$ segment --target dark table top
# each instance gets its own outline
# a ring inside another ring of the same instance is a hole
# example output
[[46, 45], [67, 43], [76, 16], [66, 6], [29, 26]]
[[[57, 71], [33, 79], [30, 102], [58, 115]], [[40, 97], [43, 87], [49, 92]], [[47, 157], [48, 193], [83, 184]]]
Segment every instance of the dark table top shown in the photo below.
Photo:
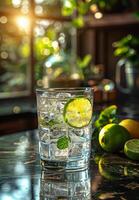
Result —
[[[40, 166], [37, 141], [38, 141], [37, 131], [28, 131], [0, 137], [0, 200], [67, 200], [85, 200], [98, 199], [102, 200], [106, 199], [125, 200], [139, 200], [139, 163], [131, 161], [120, 155], [110, 155], [106, 154], [102, 155], [94, 155], [92, 150], [91, 160], [89, 169], [84, 170], [77, 172], [70, 172], [68, 173], [60, 171], [51, 171], [43, 170]], [[92, 147], [93, 150], [93, 144]]]

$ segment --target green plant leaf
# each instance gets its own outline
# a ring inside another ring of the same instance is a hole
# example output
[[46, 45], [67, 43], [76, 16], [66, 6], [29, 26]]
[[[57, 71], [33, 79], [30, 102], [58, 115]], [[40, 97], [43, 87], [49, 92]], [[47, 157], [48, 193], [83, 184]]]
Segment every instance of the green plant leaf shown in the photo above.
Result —
[[71, 16], [74, 12], [76, 9], [77, 5], [75, 0], [63, 0], [62, 13], [63, 16]]
[[89, 9], [89, 4], [86, 2], [79, 2], [78, 5], [77, 9], [79, 13], [79, 14], [84, 15], [86, 14]]
[[122, 39], [118, 41], [113, 43], [113, 47], [115, 47], [114, 55], [117, 56], [119, 56], [126, 59], [134, 60], [138, 61], [139, 59], [139, 37], [129, 34], [130, 35], [126, 35], [128, 36], [122, 38]]
[[83, 16], [79, 15], [79, 16], [73, 19], [72, 22], [73, 25], [78, 28], [82, 28], [84, 25], [84, 20]]
[[30, 53], [30, 49], [28, 44], [26, 43], [22, 45], [20, 49], [20, 54], [21, 52], [22, 57], [27, 58], [28, 57]]
[[60, 137], [57, 142], [57, 148], [61, 150], [64, 149], [68, 148], [70, 142], [70, 138], [66, 136], [62, 136], [64, 137]]
[[116, 56], [126, 55], [128, 53], [129, 49], [126, 47], [120, 47], [116, 49], [114, 53], [115, 57]]
[[89, 64], [92, 58], [93, 57], [89, 54], [85, 55], [83, 59], [78, 58], [77, 60], [77, 64], [81, 69], [86, 68]]
[[46, 34], [50, 41], [51, 40], [56, 40], [57, 39], [57, 35], [55, 29], [52, 27], [48, 27], [47, 30]]
[[111, 105], [113, 106], [110, 106], [106, 108], [102, 111], [101, 112], [99, 115], [98, 119], [95, 121], [95, 127], [99, 130], [104, 126], [107, 124], [112, 123], [118, 123], [118, 119], [116, 114], [117, 112], [117, 106], [115, 105]]
[[60, 124], [61, 123], [57, 120], [52, 119], [48, 121], [45, 120], [45, 117], [44, 119], [40, 118], [38, 120], [40, 125], [44, 127], [52, 127], [52, 126]]
[[133, 36], [129, 34], [130, 35], [126, 35], [128, 36], [122, 38], [122, 39], [118, 41], [113, 43], [113, 46], [116, 48], [120, 47], [118, 48], [123, 47], [126, 45], [129, 45], [133, 39]]

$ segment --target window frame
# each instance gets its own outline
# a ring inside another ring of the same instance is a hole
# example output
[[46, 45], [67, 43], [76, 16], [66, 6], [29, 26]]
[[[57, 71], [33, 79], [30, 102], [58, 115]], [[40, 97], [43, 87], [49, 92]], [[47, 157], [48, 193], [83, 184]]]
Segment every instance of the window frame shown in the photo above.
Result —
[[[42, 15], [37, 15], [35, 12], [35, 7], [36, 5], [35, 0], [29, 0], [30, 6], [29, 13], [27, 14], [23, 14], [19, 11], [21, 10], [15, 10], [11, 8], [12, 9], [4, 9], [0, 11], [0, 16], [7, 16], [5, 17], [14, 16], [29, 16], [31, 19], [30, 29], [29, 40], [30, 51], [29, 60], [29, 71], [30, 75], [29, 76], [30, 79], [28, 87], [25, 94], [25, 91], [17, 92], [17, 95], [0, 96], [0, 101], [3, 100], [1, 101], [8, 99], [18, 99], [27, 98], [31, 98], [35, 96], [35, 90], [34, 86], [36, 85], [35, 76], [35, 63], [34, 46], [34, 32], [35, 22], [38, 20], [51, 20], [63, 22], [69, 22], [71, 19], [69, 17], [57, 16], [49, 16], [44, 14]], [[1, 92], [0, 94], [2, 94]]]

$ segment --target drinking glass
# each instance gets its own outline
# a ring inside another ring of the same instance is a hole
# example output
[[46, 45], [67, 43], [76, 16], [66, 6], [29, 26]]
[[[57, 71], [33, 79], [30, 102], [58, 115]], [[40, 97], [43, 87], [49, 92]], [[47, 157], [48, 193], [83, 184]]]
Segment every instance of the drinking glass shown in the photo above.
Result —
[[87, 87], [85, 88], [55, 88], [41, 89], [37, 89], [36, 93], [37, 95], [37, 106], [38, 118], [39, 140], [39, 151], [42, 165], [48, 168], [62, 168], [68, 170], [77, 170], [83, 168], [87, 168], [89, 163], [91, 148], [92, 125], [93, 99], [93, 93], [91, 88]]

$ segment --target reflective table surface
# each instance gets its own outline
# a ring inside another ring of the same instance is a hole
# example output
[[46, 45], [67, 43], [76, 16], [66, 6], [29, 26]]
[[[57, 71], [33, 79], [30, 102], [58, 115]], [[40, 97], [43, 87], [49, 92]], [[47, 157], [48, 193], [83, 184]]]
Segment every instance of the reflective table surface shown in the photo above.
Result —
[[69, 172], [50, 170], [52, 171], [43, 169], [40, 165], [38, 150], [38, 135], [36, 130], [32, 131], [29, 131], [2, 136], [0, 138], [0, 200], [89, 200], [98, 199], [102, 200], [106, 199], [125, 200], [139, 200], [139, 163], [131, 161], [127, 159], [122, 155], [98, 154], [94, 154], [93, 145], [92, 146], [92, 154], [89, 168], [84, 170], [73, 172]]

